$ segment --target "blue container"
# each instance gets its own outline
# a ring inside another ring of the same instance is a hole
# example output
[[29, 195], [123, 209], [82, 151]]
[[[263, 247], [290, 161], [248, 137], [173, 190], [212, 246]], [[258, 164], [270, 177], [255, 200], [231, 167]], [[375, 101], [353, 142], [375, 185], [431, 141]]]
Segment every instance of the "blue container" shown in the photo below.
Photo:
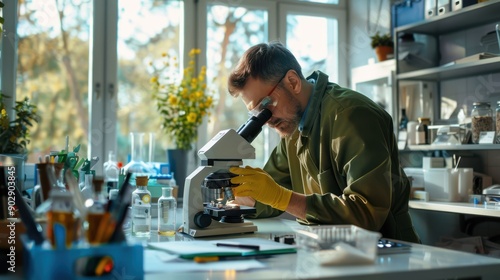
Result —
[[424, 0], [399, 0], [394, 3], [391, 8], [391, 20], [392, 22], [391, 27], [391, 31], [394, 36], [394, 28], [402, 26], [409, 24], [416, 23], [424, 20], [425, 16], [425, 9]]
[[[107, 244], [99, 246], [92, 246], [80, 248], [62, 249], [54, 249], [36, 245], [24, 235], [22, 235], [24, 262], [23, 267], [25, 279], [47, 280], [60, 279], [73, 279], [80, 280], [89, 279], [100, 280], [123, 279], [144, 279], [144, 273], [143, 246], [139, 244], [118, 243], [114, 244]], [[95, 267], [91, 263], [84, 261], [89, 259], [96, 260], [102, 260], [102, 264], [107, 264], [112, 263], [108, 272], [100, 276], [84, 276], [83, 267]]]

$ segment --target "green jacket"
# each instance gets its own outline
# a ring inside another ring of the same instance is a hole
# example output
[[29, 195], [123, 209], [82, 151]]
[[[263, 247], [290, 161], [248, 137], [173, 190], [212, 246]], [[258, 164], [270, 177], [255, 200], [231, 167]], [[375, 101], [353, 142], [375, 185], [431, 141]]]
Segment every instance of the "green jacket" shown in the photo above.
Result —
[[[307, 78], [315, 80], [315, 87], [303, 120], [303, 131], [297, 131], [290, 137], [282, 139], [280, 143], [273, 151], [264, 168], [280, 185], [299, 193], [307, 194], [306, 219], [297, 221], [304, 224], [353, 224], [369, 230], [381, 232], [384, 237], [413, 242], [420, 242], [414, 230], [408, 211], [408, 204], [410, 189], [410, 183], [400, 165], [397, 143], [394, 135], [392, 118], [385, 110], [364, 95], [328, 82], [328, 76], [318, 71]], [[253, 217], [274, 217], [283, 212], [258, 202], [256, 206], [257, 212]]]

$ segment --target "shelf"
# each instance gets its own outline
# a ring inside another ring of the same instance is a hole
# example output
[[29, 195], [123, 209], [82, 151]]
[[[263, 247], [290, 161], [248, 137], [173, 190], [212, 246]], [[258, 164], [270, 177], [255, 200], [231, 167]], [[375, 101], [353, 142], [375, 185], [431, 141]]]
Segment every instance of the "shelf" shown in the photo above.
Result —
[[496, 72], [500, 72], [500, 57], [495, 57], [467, 63], [454, 64], [446, 66], [443, 66], [408, 72], [396, 75], [398, 80], [419, 80], [438, 81], [479, 75], [492, 73]]
[[459, 202], [428, 202], [409, 200], [409, 207], [413, 209], [427, 210], [453, 213], [477, 215], [495, 217], [500, 217], [500, 206], [496, 206], [481, 204], [475, 205], [471, 203]]
[[392, 75], [391, 73], [395, 71], [395, 59], [390, 59], [378, 63], [370, 64], [354, 68], [351, 70], [352, 87], [355, 88], [357, 84], [366, 83], [376, 84], [385, 82], [389, 85], [393, 84], [392, 83]]
[[500, 0], [491, 0], [489, 1], [475, 4], [459, 10], [450, 12], [445, 14], [432, 17], [422, 22], [407, 25], [396, 28], [396, 32], [419, 33], [434, 35], [449, 33], [455, 31], [460, 31], [464, 29], [489, 23], [493, 22], [496, 20], [500, 20]]
[[400, 150], [400, 152], [407, 151], [424, 151], [447, 150], [500, 150], [500, 144], [464, 144], [462, 145], [410, 145], [407, 149], [403, 150]]

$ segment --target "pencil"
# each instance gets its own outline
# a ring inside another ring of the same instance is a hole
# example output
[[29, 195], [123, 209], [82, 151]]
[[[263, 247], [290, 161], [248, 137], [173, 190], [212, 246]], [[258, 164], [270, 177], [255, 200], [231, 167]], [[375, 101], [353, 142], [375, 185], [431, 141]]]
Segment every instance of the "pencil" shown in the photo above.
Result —
[[260, 246], [256, 245], [239, 244], [233, 243], [216, 243], [216, 246], [221, 247], [230, 247], [246, 249], [256, 250], [260, 250]]
[[198, 263], [212, 262], [219, 261], [240, 260], [261, 259], [268, 258], [272, 257], [269, 255], [254, 255], [250, 256], [202, 256], [194, 257], [193, 260]]

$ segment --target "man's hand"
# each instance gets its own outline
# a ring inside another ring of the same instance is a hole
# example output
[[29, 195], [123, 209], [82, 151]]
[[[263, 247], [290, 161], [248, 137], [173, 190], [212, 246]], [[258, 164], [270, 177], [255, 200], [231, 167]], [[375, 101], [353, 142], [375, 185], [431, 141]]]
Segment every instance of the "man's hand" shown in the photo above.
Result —
[[240, 175], [235, 177], [231, 178], [231, 183], [240, 185], [233, 188], [233, 193], [237, 196], [249, 196], [261, 202], [279, 210], [284, 211], [287, 209], [290, 199], [292, 195], [292, 191], [280, 186], [274, 181], [272, 177], [263, 170], [259, 168], [254, 168], [247, 166], [244, 168], [236, 167], [232, 167], [228, 170], [233, 174]]

